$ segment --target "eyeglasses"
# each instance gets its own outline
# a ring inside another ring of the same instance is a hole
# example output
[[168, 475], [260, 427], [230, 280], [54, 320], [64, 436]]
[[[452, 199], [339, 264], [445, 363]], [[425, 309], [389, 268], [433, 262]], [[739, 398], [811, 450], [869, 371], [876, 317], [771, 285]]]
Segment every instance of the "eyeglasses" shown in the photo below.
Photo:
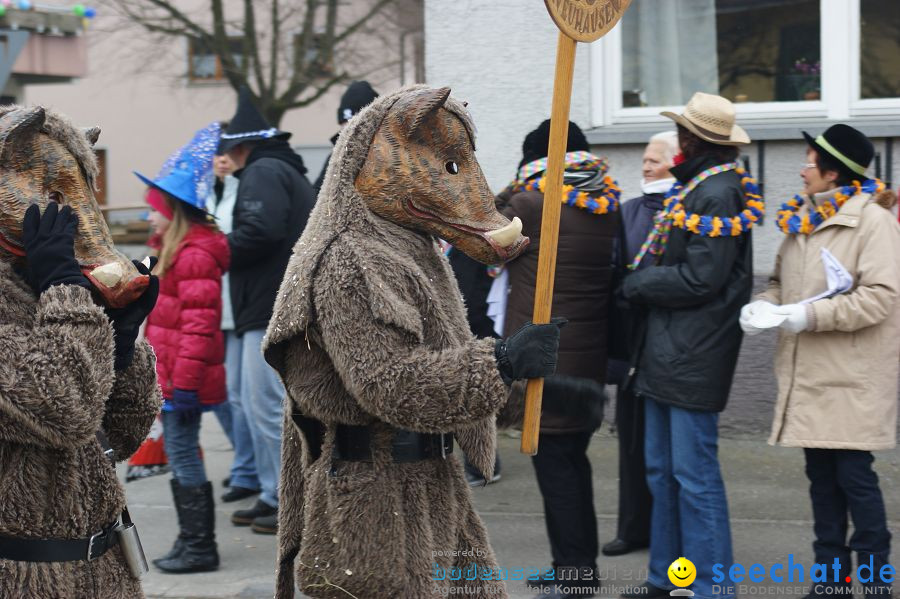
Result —
[[808, 163], [804, 165], [803, 165], [802, 169], [800, 169], [804, 171], [813, 168], [817, 168], [817, 164], [815, 163]]

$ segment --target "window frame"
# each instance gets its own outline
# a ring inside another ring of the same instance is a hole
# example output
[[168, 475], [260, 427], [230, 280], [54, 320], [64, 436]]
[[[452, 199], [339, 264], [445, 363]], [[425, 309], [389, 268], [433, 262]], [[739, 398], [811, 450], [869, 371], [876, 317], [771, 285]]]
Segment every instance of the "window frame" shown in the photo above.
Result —
[[[215, 61], [215, 73], [213, 77], [201, 77], [195, 76], [193, 60], [195, 56], [194, 44], [200, 42], [200, 39], [191, 37], [186, 39], [187, 51], [187, 80], [190, 85], [214, 85], [227, 84], [228, 80], [224, 73], [224, 67], [218, 54], [211, 52], [209, 55], [213, 57]], [[226, 35], [228, 43], [237, 42], [242, 43], [243, 36], [239, 35]], [[241, 60], [247, 60], [247, 57], [243, 56], [243, 50], [240, 51]]]
[[[855, 117], [900, 117], [900, 98], [860, 99], [860, 55], [861, 25], [860, 0], [820, 0], [820, 40], [829, 40], [821, 45], [821, 99], [789, 102], [785, 101], [735, 103], [736, 112], [742, 123], [749, 125], [768, 123], [786, 123], [799, 119], [814, 119], [849, 120]], [[679, 112], [682, 106], [622, 107], [622, 47], [621, 26], [617, 24], [607, 35], [589, 46], [590, 80], [590, 110], [592, 127], [616, 125], [638, 125], [659, 122], [659, 112], [666, 110]], [[834, 32], [847, 32], [847, 35], [834, 35]], [[849, 72], [849, 85], [845, 78]]]

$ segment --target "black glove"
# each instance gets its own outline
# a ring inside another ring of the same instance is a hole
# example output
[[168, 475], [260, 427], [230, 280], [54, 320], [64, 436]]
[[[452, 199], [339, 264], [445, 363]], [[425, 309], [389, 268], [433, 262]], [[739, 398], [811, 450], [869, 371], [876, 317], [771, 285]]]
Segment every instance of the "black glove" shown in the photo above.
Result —
[[528, 322], [506, 340], [498, 340], [495, 346], [495, 354], [498, 369], [504, 381], [508, 384], [517, 379], [542, 378], [552, 375], [556, 370], [560, 328], [568, 321], [563, 318], [553, 318], [549, 324], [536, 324]]
[[189, 390], [176, 389], [173, 390], [173, 394], [170, 400], [170, 404], [178, 416], [179, 420], [184, 423], [201, 415], [201, 406], [197, 391]]
[[156, 263], [156, 258], [152, 257], [150, 269], [140, 262], [134, 259], [133, 263], [141, 275], [149, 275], [150, 279], [149, 284], [142, 295], [130, 304], [122, 308], [106, 308], [106, 313], [111, 322], [114, 331], [115, 351], [114, 369], [118, 371], [126, 369], [132, 363], [134, 352], [134, 345], [141, 325], [155, 305], [159, 292], [159, 280], [150, 271]]
[[79, 285], [89, 289], [91, 283], [82, 273], [74, 254], [74, 239], [78, 221], [70, 206], [64, 206], [60, 209], [57, 203], [51, 201], [42, 215], [38, 205], [32, 204], [27, 209], [22, 223], [23, 239], [27, 263], [27, 276], [29, 284], [39, 295], [55, 284]]

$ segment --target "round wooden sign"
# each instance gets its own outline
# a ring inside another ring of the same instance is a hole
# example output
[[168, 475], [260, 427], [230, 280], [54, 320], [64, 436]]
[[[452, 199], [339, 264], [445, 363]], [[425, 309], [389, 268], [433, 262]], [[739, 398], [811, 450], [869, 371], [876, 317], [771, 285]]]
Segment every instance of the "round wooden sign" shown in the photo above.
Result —
[[544, 0], [547, 8], [552, 18], [560, 30], [571, 38], [581, 42], [593, 42], [607, 33], [620, 19], [630, 4], [631, 0]]

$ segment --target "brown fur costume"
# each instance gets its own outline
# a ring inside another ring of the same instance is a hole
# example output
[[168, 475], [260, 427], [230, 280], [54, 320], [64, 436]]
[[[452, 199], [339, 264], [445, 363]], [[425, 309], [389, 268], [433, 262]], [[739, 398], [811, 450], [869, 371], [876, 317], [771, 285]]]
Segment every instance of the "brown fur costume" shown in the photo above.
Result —
[[[156, 382], [154, 353], [146, 342], [137, 343], [132, 366], [118, 373], [113, 370], [113, 332], [109, 319], [84, 287], [67, 285], [54, 286], [38, 296], [10, 264], [11, 258], [0, 250], [0, 536], [35, 539], [84, 539], [116, 520], [124, 504], [124, 494], [111, 465], [94, 434], [102, 425], [118, 460], [126, 459], [143, 441], [162, 402]], [[131, 576], [119, 545], [92, 562], [27, 563], [0, 559], [0, 597], [22, 599], [133, 599], [144, 597], [139, 582]], [[76, 157], [88, 146], [75, 141], [82, 134], [55, 116], [50, 127], [51, 136], [73, 142]], [[96, 167], [92, 155], [81, 165], [90, 179]]]
[[[461, 297], [450, 267], [432, 237], [374, 215], [355, 185], [379, 127], [395, 104], [418, 87], [379, 98], [348, 125], [339, 138], [322, 192], [285, 275], [264, 345], [267, 359], [280, 372], [288, 394], [282, 457], [277, 598], [293, 598], [295, 576], [300, 589], [310, 597], [375, 599], [436, 597], [452, 586], [480, 587], [481, 595], [507, 597], [503, 581], [432, 580], [435, 563], [438, 568], [497, 568], [483, 525], [472, 507], [470, 492], [456, 457], [398, 464], [391, 461], [389, 426], [424, 432], [455, 432], [459, 444], [477, 467], [491, 476], [495, 443], [494, 417], [508, 394], [497, 370], [491, 339], [476, 340], [469, 331]], [[331, 460], [336, 424], [372, 424], [376, 429], [373, 463]], [[313, 461], [306, 439], [291, 419], [293, 411], [314, 418], [326, 424], [321, 457]], [[472, 137], [472, 127], [463, 105], [450, 98], [441, 108], [458, 118]]]

